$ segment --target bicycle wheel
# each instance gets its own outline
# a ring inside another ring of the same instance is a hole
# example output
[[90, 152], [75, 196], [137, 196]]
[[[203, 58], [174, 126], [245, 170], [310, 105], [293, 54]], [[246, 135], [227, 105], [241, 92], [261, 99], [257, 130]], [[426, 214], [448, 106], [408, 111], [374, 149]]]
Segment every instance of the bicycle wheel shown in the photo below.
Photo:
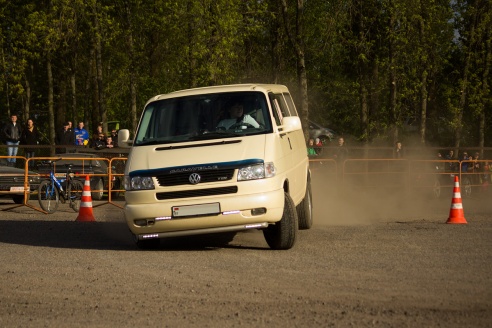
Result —
[[83, 191], [83, 185], [80, 181], [76, 180], [72, 180], [69, 186], [68, 187], [68, 195], [70, 200], [69, 203], [71, 208], [76, 212], [78, 212], [80, 208], [80, 204]]
[[50, 214], [56, 212], [59, 204], [59, 192], [57, 188], [49, 180], [45, 180], [40, 183], [38, 190], [38, 200], [40, 205], [42, 209]]

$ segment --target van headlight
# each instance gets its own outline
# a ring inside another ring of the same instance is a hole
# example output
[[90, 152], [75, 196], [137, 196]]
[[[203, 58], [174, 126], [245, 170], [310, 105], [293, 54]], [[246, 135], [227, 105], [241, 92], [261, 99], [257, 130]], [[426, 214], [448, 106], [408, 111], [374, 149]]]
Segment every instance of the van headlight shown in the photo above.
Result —
[[276, 173], [275, 167], [273, 163], [269, 162], [270, 163], [262, 163], [249, 166], [245, 167], [239, 169], [237, 179], [239, 181], [245, 181], [259, 179], [274, 177]]
[[124, 186], [125, 190], [129, 191], [132, 190], [146, 190], [155, 189], [152, 177], [148, 177], [134, 176], [135, 177], [124, 176]]

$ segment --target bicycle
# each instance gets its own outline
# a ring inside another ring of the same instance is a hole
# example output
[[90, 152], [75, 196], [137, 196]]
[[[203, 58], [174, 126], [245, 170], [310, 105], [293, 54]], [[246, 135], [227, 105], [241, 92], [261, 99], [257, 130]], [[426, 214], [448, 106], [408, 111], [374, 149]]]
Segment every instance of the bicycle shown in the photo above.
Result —
[[[54, 172], [54, 163], [60, 159], [53, 161], [47, 161], [44, 163], [50, 165], [49, 179], [41, 181], [38, 190], [38, 200], [41, 208], [49, 214], [56, 212], [60, 202], [63, 203], [69, 202], [69, 206], [76, 212], [78, 212], [80, 208], [80, 204], [83, 190], [83, 186], [82, 182], [74, 178], [74, 173], [72, 173], [72, 164], [65, 164], [67, 171], [64, 178], [57, 179]], [[64, 191], [62, 185], [65, 182], [66, 189]]]

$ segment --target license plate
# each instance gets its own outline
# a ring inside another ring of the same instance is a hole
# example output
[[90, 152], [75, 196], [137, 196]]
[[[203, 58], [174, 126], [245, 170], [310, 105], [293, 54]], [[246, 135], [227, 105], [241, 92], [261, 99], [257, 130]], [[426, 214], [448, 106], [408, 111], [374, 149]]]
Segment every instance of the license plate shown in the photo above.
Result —
[[24, 192], [24, 187], [16, 187], [12, 186], [11, 188], [10, 186], [10, 191], [13, 192]]
[[210, 203], [208, 204], [191, 205], [181, 206], [172, 206], [172, 213], [173, 217], [179, 217], [194, 216], [205, 215], [220, 214], [220, 203]]

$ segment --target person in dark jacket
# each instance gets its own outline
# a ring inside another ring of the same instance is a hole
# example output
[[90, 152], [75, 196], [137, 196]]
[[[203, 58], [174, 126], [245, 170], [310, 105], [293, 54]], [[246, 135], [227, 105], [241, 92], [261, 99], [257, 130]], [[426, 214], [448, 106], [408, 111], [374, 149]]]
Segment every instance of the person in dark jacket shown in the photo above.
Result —
[[17, 121], [17, 115], [12, 113], [11, 120], [4, 127], [2, 133], [6, 141], [6, 145], [11, 147], [7, 147], [7, 156], [12, 156], [12, 158], [6, 158], [10, 166], [15, 166], [16, 160], [17, 159], [13, 156], [17, 156], [18, 148], [17, 146], [19, 145], [22, 131], [20, 124]]
[[100, 150], [106, 148], [106, 143], [105, 136], [102, 132], [101, 134], [99, 134], [98, 138], [94, 143], [94, 147], [96, 150]]
[[[56, 144], [59, 145], [74, 145], [75, 141], [75, 136], [73, 130], [70, 130], [69, 124], [70, 123], [66, 122], [63, 125], [63, 127], [58, 133], [56, 137]], [[57, 148], [57, 153], [62, 153], [66, 152], [66, 148]]]
[[[26, 126], [23, 130], [21, 136], [21, 145], [38, 145], [39, 143], [40, 136], [37, 128], [34, 124], [32, 119], [28, 119]], [[24, 149], [25, 153], [25, 157], [29, 159], [35, 156], [35, 148], [29, 148], [27, 147]], [[35, 164], [32, 160], [28, 162], [29, 166], [29, 169], [33, 169]]]

